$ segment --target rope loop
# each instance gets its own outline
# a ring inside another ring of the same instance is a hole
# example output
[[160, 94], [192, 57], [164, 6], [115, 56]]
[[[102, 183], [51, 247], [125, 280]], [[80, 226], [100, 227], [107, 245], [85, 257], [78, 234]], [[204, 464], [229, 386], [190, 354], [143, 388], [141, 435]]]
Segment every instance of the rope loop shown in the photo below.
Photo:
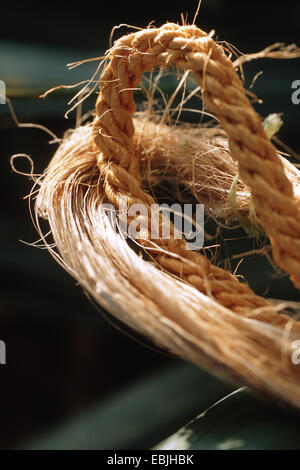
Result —
[[[133, 201], [155, 204], [155, 200], [141, 188], [139, 164], [132, 140], [134, 133], [133, 115], [136, 109], [132, 89], [137, 87], [142, 78], [142, 74], [156, 67], [176, 67], [185, 71], [191, 69], [197, 83], [202, 89], [205, 108], [216, 115], [227, 134], [232, 157], [238, 162], [239, 174], [251, 190], [253, 202], [258, 219], [271, 240], [274, 259], [278, 265], [290, 274], [295, 286], [300, 287], [300, 217], [299, 208], [293, 194], [293, 187], [285, 173], [283, 164], [270, 140], [265, 133], [261, 120], [249, 101], [242, 83], [231, 61], [221, 45], [215, 43], [212, 37], [194, 25], [187, 26], [168, 23], [159, 28], [150, 28], [121, 37], [109, 51], [109, 62], [101, 75], [100, 90], [96, 105], [96, 115], [93, 125], [93, 140], [99, 152], [97, 162], [104, 181], [105, 194], [113, 204], [118, 205], [119, 199], [127, 193]], [[184, 240], [158, 240], [154, 242], [170, 254], [158, 252], [154, 254], [157, 263], [166, 270], [177, 275], [203, 292], [212, 296], [224, 306], [239, 312], [268, 305], [266, 300], [254, 294], [248, 285], [241, 283], [232, 274], [213, 265], [201, 254], [187, 250]], [[139, 241], [148, 247], [147, 240]]]

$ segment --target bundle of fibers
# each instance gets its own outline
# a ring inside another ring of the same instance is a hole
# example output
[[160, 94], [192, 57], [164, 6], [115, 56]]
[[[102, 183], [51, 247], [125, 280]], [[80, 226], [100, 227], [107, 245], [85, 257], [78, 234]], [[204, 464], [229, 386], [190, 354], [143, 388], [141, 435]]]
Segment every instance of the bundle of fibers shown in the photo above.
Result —
[[[269, 237], [275, 262], [290, 275], [296, 287], [300, 286], [300, 248], [299, 174], [296, 168], [279, 155], [264, 130], [261, 119], [252, 108], [236, 69], [225, 49], [198, 27], [168, 23], [159, 28], [152, 27], [124, 36], [115, 42], [107, 55], [107, 63], [100, 78], [100, 89], [93, 122], [69, 132], [59, 147], [43, 177], [35, 204], [36, 224], [50, 252], [96, 302], [120, 320], [147, 337], [156, 344], [178, 356], [194, 363], [227, 380], [246, 385], [263, 396], [280, 400], [296, 407], [300, 407], [300, 367], [292, 362], [293, 344], [300, 336], [300, 324], [285, 314], [284, 305], [276, 305], [254, 293], [248, 285], [229, 272], [212, 264], [204, 254], [189, 250], [184, 239], [173, 236], [168, 239], [161, 237], [150, 239], [151, 205], [157, 203], [148, 184], [149, 167], [169, 178], [175, 175], [193, 192], [195, 197], [218, 215], [226, 218], [230, 209], [224, 202], [237, 170], [240, 176], [236, 200], [237, 208], [247, 213], [250, 196], [255, 209], [257, 221]], [[136, 108], [132, 93], [141, 80], [143, 73], [157, 67], [172, 67], [192, 71], [197, 84], [201, 86], [205, 108], [216, 115], [223, 130], [174, 128], [134, 116]], [[113, 227], [105, 206], [108, 202], [118, 209], [125, 199], [128, 205], [142, 204], [149, 209], [147, 216], [140, 216], [142, 229], [134, 247]], [[55, 247], [46, 241], [39, 224], [40, 216], [48, 220]]]
[[[208, 127], [207, 125], [195, 126], [185, 123], [175, 126], [165, 125], [159, 118], [158, 123], [155, 115], [152, 110], [151, 118], [147, 113], [134, 118], [135, 133], [133, 137], [135, 148], [140, 160], [142, 178], [145, 186], [153, 187], [168, 183], [174, 189], [173, 196], [189, 201], [191, 195], [194, 200], [203, 205], [208, 214], [221, 220], [230, 226], [232, 222], [249, 219], [249, 211], [251, 215], [251, 190], [244, 181], [238, 178], [238, 164], [231, 158], [226, 133], [218, 126]], [[293, 185], [294, 197], [299, 200], [300, 196], [300, 172], [285, 158], [278, 154], [287, 175]], [[236, 178], [236, 187], [233, 195], [234, 201], [230, 196]], [[186, 189], [185, 194], [180, 193], [179, 185]]]

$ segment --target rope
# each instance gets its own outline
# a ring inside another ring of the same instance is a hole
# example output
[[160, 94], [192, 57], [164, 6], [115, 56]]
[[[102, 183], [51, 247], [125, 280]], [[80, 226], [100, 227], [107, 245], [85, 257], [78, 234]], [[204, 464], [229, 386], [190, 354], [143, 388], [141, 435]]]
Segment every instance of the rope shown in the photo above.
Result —
[[[117, 40], [109, 52], [109, 62], [101, 74], [100, 91], [96, 105], [96, 114], [93, 125], [94, 142], [99, 151], [97, 163], [104, 181], [105, 197], [118, 208], [125, 196], [130, 204], [142, 203], [149, 207], [157, 201], [142, 189], [138, 158], [135, 153], [132, 140], [134, 133], [133, 115], [136, 109], [132, 91], [142, 79], [142, 74], [156, 67], [168, 67], [175, 66], [179, 69], [192, 70], [196, 81], [201, 87], [206, 108], [217, 116], [228, 136], [231, 155], [238, 163], [240, 176], [250, 188], [258, 219], [270, 238], [275, 262], [290, 274], [295, 285], [300, 288], [300, 221], [299, 210], [293, 198], [293, 187], [285, 174], [283, 166], [274, 147], [266, 135], [260, 118], [253, 109], [231, 61], [220, 46], [206, 33], [195, 26], [184, 26], [168, 23], [159, 28], [151, 28], [127, 35]], [[241, 282], [229, 272], [213, 265], [202, 254], [188, 250], [184, 240], [159, 238], [155, 242], [159, 249], [154, 250], [149, 231], [138, 241], [146, 248], [152, 247], [151, 254], [163, 269], [178, 276], [202, 292], [213, 297], [217, 302], [234, 311], [284, 326], [290, 318], [283, 315], [260, 313], [254, 314], [253, 309], [270, 305], [268, 301], [256, 295], [247, 284]]]

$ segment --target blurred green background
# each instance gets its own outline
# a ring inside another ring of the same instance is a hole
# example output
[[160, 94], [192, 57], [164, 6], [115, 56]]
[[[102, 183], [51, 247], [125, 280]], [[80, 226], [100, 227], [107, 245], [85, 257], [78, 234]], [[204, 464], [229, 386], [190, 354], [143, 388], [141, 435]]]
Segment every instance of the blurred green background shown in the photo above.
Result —
[[[0, 337], [7, 344], [7, 365], [0, 367], [0, 448], [24, 447], [33, 448], [140, 448], [151, 447], [172, 433], [232, 389], [194, 367], [147, 347], [135, 333], [129, 332], [137, 341], [109, 323], [105, 312], [99, 313], [73, 281], [51, 258], [47, 252], [30, 247], [20, 241], [32, 242], [38, 239], [29, 217], [27, 201], [22, 198], [29, 193], [32, 184], [27, 178], [13, 173], [8, 162], [13, 153], [28, 153], [34, 160], [36, 173], [44, 170], [56, 147], [48, 143], [48, 136], [37, 129], [17, 129], [6, 105], [0, 105], [0, 155], [2, 218], [0, 262], [1, 288]], [[143, 27], [153, 20], [157, 26], [168, 20], [180, 23], [180, 12], [187, 13], [191, 23], [198, 1], [164, 1], [118, 3], [118, 6], [91, 2], [82, 5], [55, 1], [49, 2], [6, 2], [1, 7], [0, 50], [0, 80], [4, 80], [18, 118], [23, 122], [34, 122], [48, 127], [60, 137], [76, 122], [74, 112], [67, 121], [64, 117], [71, 94], [55, 93], [44, 100], [38, 98], [40, 93], [59, 84], [73, 84], [90, 77], [96, 66], [94, 62], [70, 71], [66, 70], [66, 64], [78, 60], [102, 55], [108, 47], [109, 34], [113, 26], [122, 23]], [[215, 29], [217, 38], [232, 43], [243, 52], [255, 52], [277, 41], [300, 44], [299, 30], [300, 4], [294, 0], [285, 3], [254, 0], [246, 7], [243, 1], [204, 0], [196, 23], [207, 31]], [[283, 61], [261, 60], [245, 66], [246, 82], [248, 87], [257, 72], [263, 69], [264, 73], [258, 79], [253, 90], [265, 102], [255, 107], [262, 116], [275, 112], [283, 112], [284, 125], [279, 134], [279, 138], [300, 154], [299, 135], [300, 106], [291, 103], [291, 82], [300, 78], [300, 60]], [[246, 275], [253, 288], [259, 293], [282, 299], [299, 300], [299, 295], [286, 277], [275, 278], [267, 261], [252, 257], [244, 261], [238, 273]], [[226, 256], [250, 248], [245, 244], [230, 243]], [[84, 111], [93, 106], [95, 95], [84, 104]], [[116, 38], [127, 31], [126, 27], [116, 31]], [[21, 162], [16, 162], [19, 169], [29, 169]]]

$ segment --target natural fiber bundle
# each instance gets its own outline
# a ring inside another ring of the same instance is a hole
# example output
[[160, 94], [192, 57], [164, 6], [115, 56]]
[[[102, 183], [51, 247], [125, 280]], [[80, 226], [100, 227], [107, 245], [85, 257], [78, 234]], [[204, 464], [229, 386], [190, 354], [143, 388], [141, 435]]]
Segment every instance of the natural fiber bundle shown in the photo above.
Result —
[[[153, 187], [161, 182], [174, 182], [175, 186], [179, 184], [187, 188], [197, 202], [202, 203], [207, 211], [217, 217], [223, 219], [228, 223], [237, 220], [237, 211], [240, 218], [248, 218], [249, 214], [251, 193], [250, 189], [239, 177], [235, 193], [235, 200], [236, 212], [230, 201], [229, 195], [232, 188], [233, 180], [237, 177], [238, 166], [231, 156], [228, 145], [228, 140], [224, 131], [218, 126], [211, 127], [203, 126], [192, 126], [188, 124], [184, 124], [173, 126], [165, 125], [159, 121], [158, 123], [144, 115], [134, 119], [135, 133], [133, 141], [141, 163], [141, 174], [146, 184]], [[284, 167], [286, 174], [293, 185], [294, 196], [300, 203], [300, 172], [285, 158], [278, 155]]]
[[[57, 151], [42, 180], [36, 203], [37, 225], [39, 215], [48, 219], [57, 251], [48, 245], [49, 250], [62, 265], [97, 302], [121, 320], [175, 354], [207, 368], [220, 376], [247, 384], [263, 393], [300, 407], [300, 368], [291, 362], [292, 342], [299, 337], [300, 324], [293, 321], [282, 311], [284, 306], [276, 307], [267, 300], [256, 295], [246, 283], [242, 283], [231, 273], [211, 264], [204, 254], [188, 250], [184, 239], [151, 238], [150, 226], [151, 216], [141, 218], [144, 227], [137, 242], [147, 255], [140, 256], [112, 226], [103, 204], [109, 202], [119, 209], [125, 197], [129, 205], [141, 203], [148, 208], [157, 201], [143, 189], [144, 183], [152, 179], [159, 170], [169, 178], [175, 177], [218, 216], [231, 219], [236, 215], [226, 200], [237, 169], [242, 179], [238, 185], [236, 203], [241, 213], [248, 214], [251, 193], [258, 221], [270, 237], [275, 262], [288, 272], [296, 286], [300, 285], [299, 235], [300, 231], [299, 188], [300, 178], [297, 169], [280, 157], [265, 132], [260, 118], [253, 109], [232, 63], [222, 47], [214, 42], [211, 36], [194, 26], [180, 26], [168, 23], [160, 28], [150, 28], [121, 37], [108, 52], [108, 63], [102, 74], [94, 121], [69, 133]], [[206, 108], [216, 114], [225, 133], [218, 128], [197, 130], [184, 127], [173, 128], [147, 120], [133, 119], [135, 108], [132, 91], [140, 82], [143, 72], [170, 65], [193, 71], [196, 81], [201, 87]]]

